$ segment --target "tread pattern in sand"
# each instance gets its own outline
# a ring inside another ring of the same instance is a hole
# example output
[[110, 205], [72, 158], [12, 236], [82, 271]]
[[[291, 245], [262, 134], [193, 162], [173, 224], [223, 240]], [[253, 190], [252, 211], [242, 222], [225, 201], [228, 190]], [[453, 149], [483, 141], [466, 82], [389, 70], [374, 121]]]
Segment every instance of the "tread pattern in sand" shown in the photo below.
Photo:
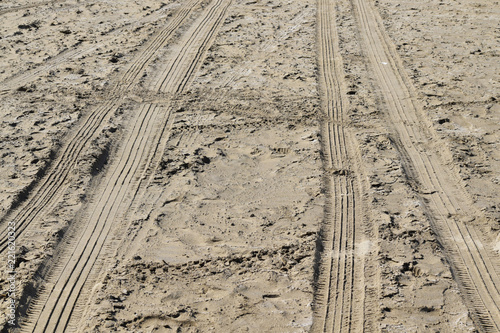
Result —
[[66, 181], [71, 171], [75, 166], [79, 157], [84, 149], [99, 134], [101, 126], [118, 109], [121, 104], [120, 98], [124, 96], [125, 89], [136, 83], [146, 65], [162, 49], [173, 36], [175, 32], [185, 21], [191, 11], [196, 8], [199, 1], [189, 1], [176, 14], [159, 33], [146, 45], [142, 51], [131, 63], [109, 94], [108, 100], [89, 113], [63, 147], [45, 176], [39, 181], [39, 185], [35, 187], [28, 199], [14, 212], [3, 219], [4, 224], [0, 232], [0, 251], [4, 251], [7, 245], [7, 228], [5, 221], [16, 221], [18, 235], [21, 236], [30, 223], [52, 209], [59, 201], [64, 189], [69, 185]]
[[[78, 302], [82, 302], [81, 296], [86, 293], [85, 287], [92, 287], [89, 278], [95, 273], [95, 265], [105, 245], [116, 218], [123, 217], [124, 212], [131, 204], [132, 198], [127, 194], [134, 193], [140, 179], [147, 167], [145, 162], [150, 161], [158, 145], [167, 139], [168, 135], [159, 136], [158, 126], [172, 122], [168, 101], [164, 107], [154, 104], [143, 104], [132, 123], [133, 129], [128, 133], [101, 186], [85, 217], [85, 230], [61, 251], [61, 255], [52, 263], [44, 284], [29, 310], [22, 329], [23, 332], [55, 332], [76, 329], [78, 322]], [[230, 4], [230, 0], [218, 0], [211, 3], [186, 33], [172, 53], [158, 82], [153, 87], [164, 92], [166, 87], [174, 92], [181, 92], [199, 65], [225, 17], [227, 9]]]
[[429, 130], [430, 123], [417, 103], [415, 90], [406, 75], [401, 61], [384, 29], [377, 11], [370, 0], [353, 0], [358, 23], [365, 45], [367, 55], [384, 99], [394, 137], [393, 142], [401, 155], [406, 175], [425, 205], [426, 212], [441, 243], [445, 249], [447, 257], [469, 305], [474, 321], [481, 330], [487, 332], [498, 332], [500, 328], [500, 281], [496, 267], [499, 267], [497, 255], [489, 247], [489, 240], [482, 236], [480, 227], [464, 220], [479, 222], [486, 220], [483, 215], [475, 208], [470, 197], [454, 174], [442, 161], [438, 154], [423, 146], [431, 140], [438, 140]]
[[[119, 83], [120, 87], [112, 87], [115, 89], [121, 89], [130, 87], [133, 84], [134, 80], [151, 61], [160, 49], [164, 47], [166, 41], [172, 38], [172, 33], [176, 31], [181, 24], [185, 23], [191, 13], [197, 8], [200, 1], [188, 1], [178, 8], [165, 27], [158, 32], [152, 39], [148, 41], [134, 60], [126, 69], [126, 72], [119, 77]], [[5, 94], [9, 91], [28, 84], [44, 74], [65, 64], [75, 59], [84, 57], [94, 52], [102, 46], [102, 43], [92, 44], [81, 43], [74, 46], [70, 49], [65, 50], [32, 69], [20, 72], [4, 80], [0, 92]], [[127, 28], [131, 28], [138, 29], [149, 23], [159, 21], [165, 13], [165, 9], [162, 7], [153, 13], [135, 22], [125, 24], [118, 27], [107, 34], [105, 38], [116, 36], [125, 32]], [[52, 1], [39, 4], [39, 6], [44, 5], [54, 2]]]
[[348, 102], [342, 80], [343, 75], [342, 62], [337, 43], [338, 37], [336, 29], [334, 3], [330, 0], [320, 0], [318, 7], [318, 31], [320, 82], [324, 110], [326, 117], [323, 130], [323, 148], [325, 159], [327, 198], [324, 224], [321, 231], [323, 246], [315, 308], [315, 319], [311, 332], [344, 332], [370, 330], [374, 329], [372, 312], [364, 309], [371, 304], [371, 298], [366, 295], [364, 282], [365, 262], [368, 258], [363, 233], [367, 227], [363, 214], [361, 170], [358, 163], [352, 161], [356, 158], [356, 149], [344, 120]]

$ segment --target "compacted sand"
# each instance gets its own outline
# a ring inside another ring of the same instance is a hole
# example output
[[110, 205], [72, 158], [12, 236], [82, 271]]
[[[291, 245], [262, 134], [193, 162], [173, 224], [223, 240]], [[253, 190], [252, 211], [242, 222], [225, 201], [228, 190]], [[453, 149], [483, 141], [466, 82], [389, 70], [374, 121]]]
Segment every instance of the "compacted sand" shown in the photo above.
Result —
[[500, 332], [500, 133], [500, 4], [487, 0], [267, 0], [64, 1], [0, 1], [0, 122], [0, 248], [2, 261], [0, 300], [2, 332]]

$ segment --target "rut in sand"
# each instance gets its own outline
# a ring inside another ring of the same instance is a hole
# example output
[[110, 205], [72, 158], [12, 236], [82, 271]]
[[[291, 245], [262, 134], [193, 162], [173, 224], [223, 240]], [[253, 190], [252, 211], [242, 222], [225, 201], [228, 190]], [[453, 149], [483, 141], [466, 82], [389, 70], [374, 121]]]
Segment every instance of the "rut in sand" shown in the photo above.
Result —
[[432, 130], [432, 124], [417, 101], [416, 92], [405, 72], [402, 62], [397, 53], [395, 47], [385, 31], [380, 17], [371, 0], [351, 0], [354, 9], [359, 30], [364, 42], [364, 48], [384, 103], [383, 107], [390, 121], [388, 125], [392, 133], [392, 142], [400, 155], [407, 180], [417, 194], [437, 236], [444, 249], [448, 261], [460, 286], [477, 327], [486, 332], [500, 332], [500, 279], [498, 270], [500, 263], [498, 256], [492, 249], [492, 242], [485, 229], [489, 224], [486, 218], [474, 205], [471, 197], [464, 188], [459, 178], [444, 160], [451, 160], [449, 151], [441, 148], [445, 146]]
[[[123, 144], [118, 150], [118, 155], [114, 157], [102, 182], [82, 218], [73, 223], [83, 226], [61, 241], [58, 256], [45, 264], [43, 280], [34, 288], [39, 291], [36, 296], [30, 303], [27, 314], [22, 323], [22, 332], [52, 332], [77, 330], [80, 316], [83, 310], [81, 306], [93, 285], [91, 281], [98, 273], [97, 267], [103, 267], [100, 256], [106, 247], [116, 219], [121, 218], [130, 205], [147, 168], [168, 137], [168, 127], [172, 120], [168, 99], [154, 98], [156, 103], [147, 103], [137, 106], [137, 114], [130, 124], [131, 128], [126, 132]], [[162, 96], [181, 93], [188, 84], [199, 67], [225, 17], [230, 1], [226, 0], [217, 0], [210, 3], [175, 45], [156, 81], [147, 87], [153, 96], [158, 93]], [[175, 29], [170, 29], [168, 33], [160, 34], [141, 55], [125, 74], [123, 82], [119, 82], [115, 91], [119, 91], [125, 86], [130, 87], [157, 50], [164, 47], [166, 41]], [[197, 2], [191, 0], [180, 19], [175, 22], [178, 27], [182, 21]], [[105, 106], [107, 111], [117, 104], [115, 98]]]
[[371, 269], [372, 265], [366, 265], [367, 260], [373, 260], [366, 235], [370, 227], [363, 211], [366, 205], [362, 193], [365, 189], [363, 171], [360, 166], [360, 154], [344, 120], [348, 105], [347, 96], [343, 81], [342, 59], [339, 52], [334, 1], [328, 0], [320, 0], [318, 4], [318, 58], [320, 70], [319, 78], [324, 116], [323, 125], [323, 146], [326, 194], [326, 206], [324, 220], [320, 235], [322, 245], [317, 282], [318, 286], [315, 297], [315, 315], [312, 331], [330, 333], [371, 331], [377, 332], [375, 302], [378, 292], [376, 281], [365, 281], [365, 270]]
[[[79, 126], [61, 149], [45, 176], [40, 180], [26, 200], [19, 207], [1, 219], [3, 224], [0, 230], [0, 235], [5, 236], [7, 232], [7, 227], [5, 221], [15, 221], [18, 234], [20, 237], [33, 221], [40, 218], [52, 210], [60, 200], [60, 196], [71, 185], [67, 182], [68, 176], [75, 166], [83, 151], [99, 134], [103, 126], [124, 101], [127, 89], [137, 83], [143, 70], [168, 42], [177, 30], [186, 20], [191, 12], [196, 9], [199, 1], [190, 1], [180, 8], [163, 29], [148, 43], [144, 47], [140, 54], [131, 62], [107, 95], [107, 100], [90, 112], [88, 116], [82, 120]], [[6, 247], [6, 236], [0, 240], [0, 251], [4, 251]]]

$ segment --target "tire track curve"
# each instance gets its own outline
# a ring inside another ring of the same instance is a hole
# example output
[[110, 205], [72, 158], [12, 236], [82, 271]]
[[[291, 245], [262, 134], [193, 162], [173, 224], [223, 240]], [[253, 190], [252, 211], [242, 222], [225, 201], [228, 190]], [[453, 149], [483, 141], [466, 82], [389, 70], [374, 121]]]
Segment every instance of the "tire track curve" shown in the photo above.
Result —
[[370, 0], [351, 0], [369, 60], [382, 94], [394, 137], [393, 143], [401, 156], [406, 175], [420, 197], [435, 232], [444, 248], [448, 260], [457, 279], [478, 329], [484, 332], [500, 332], [500, 278], [498, 272], [500, 262], [497, 254], [493, 251], [491, 241], [482, 231], [480, 223], [487, 223], [487, 218], [475, 207], [471, 198], [456, 175], [442, 160], [442, 155], [450, 153], [441, 149], [440, 154], [428, 147], [438, 147], [440, 140], [436, 133], [432, 132], [432, 124], [416, 101], [417, 97], [414, 87], [404, 71], [404, 67], [391, 40], [387, 35], [377, 10]]
[[48, 170], [47, 175], [40, 180], [25, 203], [2, 219], [2, 225], [0, 231], [0, 253], [5, 251], [7, 244], [7, 221], [15, 221], [17, 230], [17, 234], [21, 236], [29, 225], [42, 214], [49, 211], [59, 200], [58, 193], [62, 194], [69, 185], [67, 181], [71, 171], [75, 166], [82, 152], [99, 133], [101, 128], [120, 106], [122, 102], [121, 97], [126, 97], [126, 91], [123, 87], [136, 83], [142, 72], [145, 64], [165, 47], [168, 41], [173, 37], [175, 32], [186, 20], [189, 15], [198, 5], [201, 0], [190, 0], [177, 13], [154, 39], [148, 43], [119, 79], [114, 89], [109, 92], [107, 101], [95, 109], [84, 119], [79, 127], [61, 150], [52, 167]]
[[[314, 320], [311, 332], [339, 333], [344, 332], [361, 332], [365, 330], [376, 331], [372, 311], [365, 309], [376, 304], [373, 292], [365, 291], [365, 276], [366, 262], [370, 259], [365, 232], [370, 229], [363, 212], [364, 205], [362, 195], [363, 187], [362, 172], [359, 161], [359, 151], [344, 121], [344, 116], [349, 104], [343, 80], [343, 66], [337, 43], [338, 37], [336, 26], [336, 13], [333, 0], [318, 0], [318, 19], [317, 24], [318, 44], [319, 80], [325, 117], [323, 127], [323, 149], [325, 173], [326, 201], [325, 217], [321, 231], [322, 252], [319, 262], [319, 272], [315, 297]], [[371, 274], [372, 279], [378, 276]]]
[[[112, 231], [115, 220], [125, 219], [124, 214], [132, 204], [134, 195], [140, 183], [140, 178], [144, 175], [151, 160], [168, 138], [168, 132], [158, 137], [156, 127], [173, 122], [168, 100], [162, 107], [155, 103], [148, 103], [141, 106], [135, 119], [131, 122], [132, 128], [127, 134], [102, 183], [83, 220], [85, 227], [82, 233], [69, 244], [62, 243], [61, 254], [50, 265], [49, 273], [45, 276], [39, 293], [29, 308], [27, 317], [22, 326], [21, 332], [59, 332], [78, 328], [80, 310], [78, 304], [85, 304], [84, 296], [93, 285], [92, 277], [98, 275], [96, 268], [100, 254], [104, 251]], [[161, 80], [165, 87], [169, 87], [175, 92], [182, 92], [195, 73], [193, 69], [201, 65], [203, 59], [201, 55], [207, 50], [225, 17], [231, 0], [214, 0], [206, 8], [186, 34], [186, 38], [181, 38], [178, 47], [174, 47]], [[102, 257], [101, 263], [107, 259]]]

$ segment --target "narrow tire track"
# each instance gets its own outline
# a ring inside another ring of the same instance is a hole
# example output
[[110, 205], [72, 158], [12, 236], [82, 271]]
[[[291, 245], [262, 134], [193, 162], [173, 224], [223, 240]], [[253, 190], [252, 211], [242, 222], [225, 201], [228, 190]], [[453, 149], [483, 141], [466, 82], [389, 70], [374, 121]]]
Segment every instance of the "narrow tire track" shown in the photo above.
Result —
[[[54, 332], [65, 331], [71, 327], [78, 327], [70, 322], [78, 322], [74, 315], [82, 312], [74, 310], [84, 301], [80, 296], [86, 293], [83, 286], [88, 285], [88, 278], [97, 274], [94, 269], [112, 231], [115, 220], [132, 205], [132, 195], [137, 192], [138, 180], [147, 168], [146, 161], [152, 160], [158, 146], [168, 138], [168, 134], [158, 138], [152, 129], [159, 124], [169, 123], [170, 107], [158, 107], [155, 103], [142, 105], [136, 118], [131, 122], [133, 128], [120, 149], [117, 157], [109, 168], [109, 173], [90, 208], [83, 233], [62, 250], [63, 254], [51, 264], [53, 268], [48, 273], [38, 295], [30, 307], [28, 315], [22, 327], [22, 332]], [[197, 68], [203, 59], [200, 55], [208, 48], [226, 15], [231, 0], [214, 0], [205, 10], [200, 17], [193, 25], [197, 29], [189, 29], [194, 34], [188, 34], [189, 38], [180, 40], [181, 47], [175, 48], [182, 56], [177, 53], [171, 54], [171, 61], [166, 68], [175, 69], [166, 71], [164, 81], [175, 92], [181, 92], [194, 73], [193, 68]]]
[[[384, 30], [380, 16], [370, 0], [352, 0], [358, 24], [365, 43], [366, 51], [383, 96], [394, 137], [393, 142], [402, 158], [405, 171], [410, 182], [414, 185], [433, 227], [442, 245], [463, 293], [477, 327], [483, 332], [500, 332], [500, 279], [498, 273], [500, 262], [498, 256], [491, 248], [491, 240], [481, 233], [480, 223], [488, 220], [475, 207], [471, 198], [452, 170], [448, 168], [437, 153], [428, 149], [432, 141], [441, 141], [432, 130], [432, 125], [418, 104], [414, 88], [404, 72], [404, 68], [394, 46]], [[442, 150], [441, 154], [450, 153]]]
[[348, 100], [343, 81], [343, 66], [337, 43], [336, 16], [333, 0], [318, 0], [318, 59], [320, 71], [319, 79], [325, 118], [322, 131], [326, 190], [326, 200], [325, 219], [321, 230], [322, 254], [319, 264], [319, 273], [315, 298], [315, 316], [311, 332], [339, 333], [344, 332], [360, 332], [373, 327], [373, 312], [364, 310], [366, 307], [375, 305], [373, 295], [365, 295], [365, 266], [370, 257], [360, 245], [365, 241], [365, 233], [369, 228], [363, 212], [364, 205], [361, 193], [363, 187], [362, 170], [357, 162], [359, 151], [344, 122], [344, 114], [348, 108]]
[[[150, 61], [172, 36], [172, 35], [187, 18], [192, 11], [197, 7], [201, 0], [190, 0], [177, 10], [164, 29], [160, 30], [142, 49], [138, 56], [134, 60], [127, 68], [124, 74], [121, 75], [119, 81], [113, 89], [115, 91], [122, 89], [128, 89], [136, 80]], [[93, 45], [89, 45], [81, 43], [73, 48], [65, 50], [43, 63], [33, 69], [16, 74], [6, 79], [2, 83], [2, 92], [7, 92], [36, 79], [41, 75], [50, 71], [71, 60], [88, 55], [101, 46], [101, 44]], [[136, 27], [140, 27], [150, 22], [157, 20], [163, 10], [161, 9], [152, 14], [147, 16], [136, 22], [126, 24], [113, 30], [108, 36], [115, 36], [123, 32], [129, 26]]]
[[65, 146], [64, 146], [46, 175], [34, 189], [25, 204], [21, 205], [16, 211], [9, 214], [2, 219], [2, 228], [0, 232], [0, 252], [5, 251], [7, 244], [7, 230], [6, 221], [16, 221], [18, 237], [22, 235], [27, 227], [44, 212], [50, 211], [50, 208], [58, 202], [56, 193], [61, 193], [70, 185], [66, 182], [70, 173], [74, 168], [82, 152], [99, 133], [101, 128], [120, 106], [122, 102], [119, 96], [124, 96], [123, 86], [134, 83], [140, 75], [146, 62], [161, 50], [173, 36], [175, 32], [185, 21], [188, 15], [184, 9], [190, 12], [196, 7], [199, 1], [195, 0], [186, 4], [192, 7], [184, 7], [167, 25], [145, 49], [129, 66], [117, 85], [109, 94], [109, 99], [90, 113], [84, 120]]

